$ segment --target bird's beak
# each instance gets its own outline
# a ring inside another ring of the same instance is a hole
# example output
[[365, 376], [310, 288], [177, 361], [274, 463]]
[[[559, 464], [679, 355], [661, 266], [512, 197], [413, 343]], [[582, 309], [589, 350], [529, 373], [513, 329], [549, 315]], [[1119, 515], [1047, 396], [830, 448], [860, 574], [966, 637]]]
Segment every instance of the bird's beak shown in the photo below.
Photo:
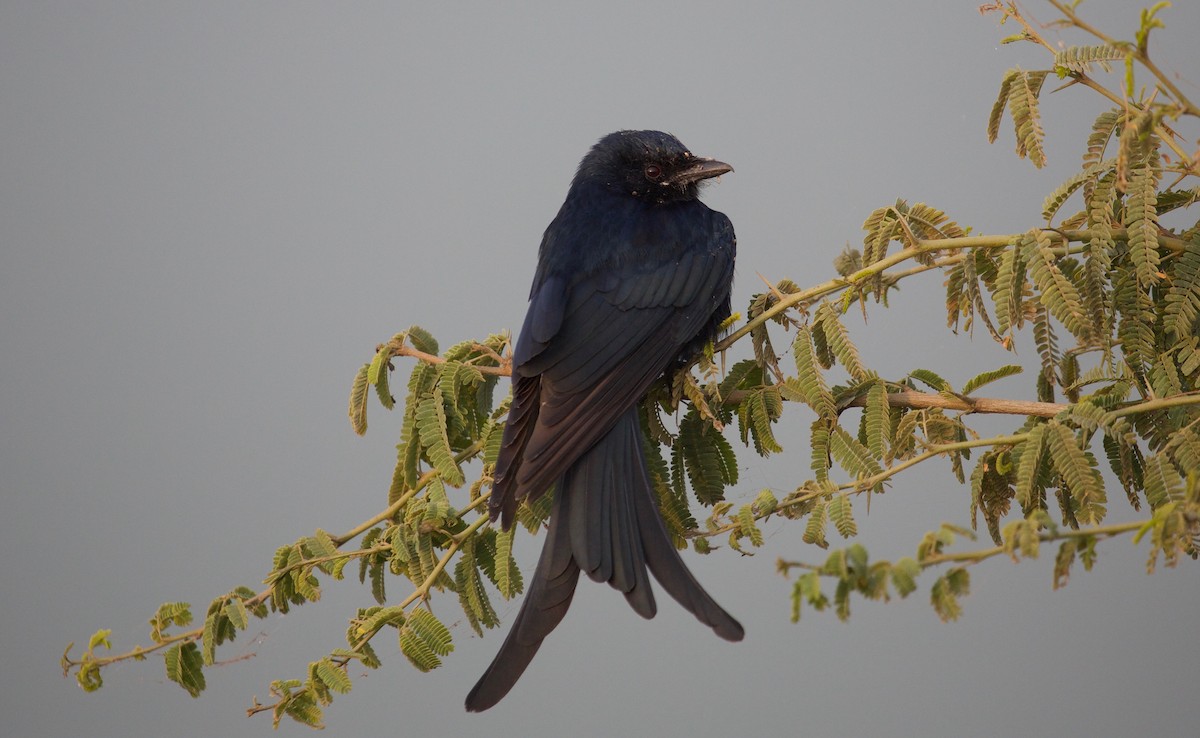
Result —
[[677, 172], [662, 183], [672, 185], [684, 185], [719, 176], [733, 171], [733, 167], [726, 163], [710, 158], [697, 158], [693, 164]]

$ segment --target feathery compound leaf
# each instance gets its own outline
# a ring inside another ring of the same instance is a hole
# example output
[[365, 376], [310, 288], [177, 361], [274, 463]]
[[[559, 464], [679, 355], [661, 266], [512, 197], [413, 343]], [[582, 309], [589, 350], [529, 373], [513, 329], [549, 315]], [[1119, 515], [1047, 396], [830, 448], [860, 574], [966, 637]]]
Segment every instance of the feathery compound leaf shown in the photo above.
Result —
[[[1156, 209], [1159, 216], [1177, 209], [1189, 207], [1200, 200], [1200, 187], [1181, 190], [1168, 190], [1157, 193]], [[1194, 237], [1196, 232], [1192, 228]]]
[[512, 528], [507, 531], [501, 531], [497, 532], [494, 539], [495, 544], [494, 563], [494, 582], [503, 597], [508, 600], [523, 590], [523, 583], [521, 574], [512, 555], [512, 545], [516, 528]]
[[1116, 158], [1114, 157], [1090, 164], [1067, 180], [1046, 197], [1043, 204], [1043, 216], [1049, 224], [1054, 216], [1069, 197], [1077, 190], [1087, 182], [1093, 182], [1111, 171], [1115, 170], [1116, 164]]
[[[929, 239], [960, 238], [966, 236], [965, 231], [942, 211], [923, 202], [919, 202], [911, 206], [904, 215], [912, 233], [916, 238], [924, 240]], [[906, 245], [912, 246], [916, 244], [906, 240]]]
[[205, 678], [202, 670], [203, 662], [199, 648], [194, 642], [178, 643], [168, 649], [164, 654], [167, 677], [172, 681], [178, 684], [194, 698], [198, 697], [206, 686]]
[[771, 426], [778, 418], [782, 411], [782, 403], [779, 388], [772, 386], [753, 389], [738, 407], [739, 424], [743, 444], [752, 439], [756, 453], [764, 457], [783, 450], [775, 438]]
[[1091, 337], [1092, 322], [1084, 310], [1080, 294], [1074, 283], [1069, 280], [1059, 267], [1048, 236], [1043, 230], [1032, 230], [1022, 240], [1022, 248], [1030, 276], [1041, 292], [1040, 301], [1054, 317], [1058, 319], [1082, 343], [1086, 343]]
[[927, 369], [919, 368], [910, 371], [908, 376], [921, 382], [938, 392], [953, 392], [952, 386], [949, 382], [932, 371]]
[[1009, 511], [1015, 492], [1009, 482], [1011, 468], [1002, 473], [1001, 469], [1008, 457], [1008, 450], [998, 451], [993, 450], [986, 453], [981, 457], [971, 475], [972, 501], [971, 508], [972, 528], [976, 528], [976, 513], [982, 510], [990, 536], [998, 545], [1003, 543], [998, 522]]
[[708, 423], [701, 418], [699, 413], [694, 406], [681, 420], [675, 448], [679, 453], [694, 493], [702, 504], [711, 505], [723, 499], [725, 486], [736, 483], [737, 475], [736, 457], [728, 441]]
[[968, 395], [977, 389], [990, 383], [1006, 377], [1022, 373], [1023, 369], [1020, 365], [1005, 365], [996, 369], [985, 371], [979, 374], [967, 381], [962, 390], [961, 394]]
[[1020, 328], [1023, 320], [1023, 302], [1025, 279], [1025, 265], [1022, 245], [1024, 237], [1004, 248], [1001, 257], [993, 293], [996, 316], [996, 325], [998, 332], [1002, 334]]
[[1038, 96], [1049, 71], [1038, 71], [1028, 72], [1018, 69], [1016, 74], [1011, 80], [1008, 92], [1008, 111], [1013, 120], [1016, 140], [1016, 153], [1021, 158], [1027, 158], [1038, 168], [1042, 168], [1046, 162], [1043, 146], [1044, 132], [1041, 126]]
[[1117, 333], [1125, 359], [1135, 371], [1142, 372], [1145, 367], [1158, 365], [1158, 358], [1155, 336], [1156, 312], [1154, 303], [1148, 290], [1140, 287], [1136, 274], [1129, 270], [1123, 270], [1113, 291], [1114, 302], [1119, 315]]
[[319, 679], [327, 688], [336, 693], [343, 694], [350, 692], [352, 685], [351, 681], [346, 672], [344, 667], [338, 667], [330, 658], [324, 658], [311, 665], [311, 675]]
[[1052, 421], [1046, 425], [1046, 440], [1052, 463], [1068, 486], [1076, 507], [1075, 516], [1078, 521], [1092, 526], [1102, 522], [1106, 513], [1106, 496], [1102, 479], [1096, 468], [1095, 458], [1080, 447], [1073, 432], [1056, 421]]
[[850, 340], [847, 329], [841, 322], [837, 313], [830, 303], [824, 302], [816, 310], [816, 323], [820, 325], [821, 331], [832, 353], [856, 382], [864, 382], [873, 376], [866, 371], [862, 365], [857, 349]]
[[[671, 479], [671, 473], [661, 453], [661, 446], [648, 437], [644, 436], [643, 448], [646, 456], [652, 485], [657, 495], [659, 510], [668, 532], [677, 548], [687, 547], [687, 540], [683, 533], [696, 527], [696, 522], [690, 511], [686, 491], [682, 489], [677, 490]], [[657, 416], [657, 409], [648, 409], [650, 414]]]
[[1175, 261], [1172, 273], [1172, 282], [1165, 299], [1165, 329], [1179, 339], [1194, 336], [1198, 329], [1197, 320], [1200, 315], [1200, 232], [1185, 244], [1185, 248]]
[[828, 470], [830, 466], [830, 437], [829, 428], [831, 424], [836, 424], [835, 420], [819, 419], [812, 423], [810, 434], [811, 457], [810, 466], [818, 482], [826, 481], [828, 477]]
[[356, 374], [350, 395], [348, 413], [354, 432], [359, 435], [364, 435], [367, 429], [366, 403], [369, 390], [368, 375], [370, 364], [364, 364]]
[[483, 635], [482, 627], [493, 628], [499, 621], [483, 583], [475, 558], [475, 538], [470, 538], [463, 544], [461, 556], [455, 567], [455, 589], [458, 594], [461, 606], [472, 629], [479, 635]]
[[1139, 289], [1148, 289], [1159, 282], [1158, 228], [1156, 203], [1159, 172], [1158, 165], [1158, 156], [1155, 149], [1144, 161], [1133, 169], [1129, 182], [1124, 222], [1129, 234], [1129, 249], [1135, 268]]
[[1153, 510], [1158, 510], [1168, 503], [1181, 498], [1184, 487], [1184, 481], [1172, 462], [1165, 453], [1158, 453], [1145, 460], [1144, 481], [1147, 500]]
[[989, 143], [994, 143], [998, 136], [1000, 123], [1014, 82], [1021, 74], [1020, 69], [1010, 69], [1004, 74], [998, 96], [994, 103], [988, 118], [987, 135]]
[[801, 399], [821, 417], [832, 417], [836, 415], [836, 407], [812, 343], [813, 335], [807, 326], [799, 326], [792, 346], [798, 374], [796, 378], [785, 380], [786, 392], [793, 389]]
[[[881, 474], [881, 469], [876, 461], [872, 458], [869, 450], [840, 426], [835, 426], [830, 434], [830, 451], [841, 467], [846, 470], [848, 474], [856, 480]], [[877, 484], [873, 487], [877, 491], [882, 491], [881, 484]]]
[[867, 448], [876, 459], [883, 459], [891, 443], [891, 415], [886, 388], [882, 381], [875, 381], [868, 391], [863, 416]]
[[[886, 255], [888, 243], [897, 238], [901, 229], [897, 216], [897, 209], [895, 205], [876, 209], [870, 214], [862, 227], [865, 232], [864, 239], [864, 250], [861, 256], [862, 265], [870, 265], [882, 259]], [[899, 206], [904, 201], [896, 201]]]
[[441, 662], [440, 658], [448, 655], [454, 648], [449, 630], [434, 616], [428, 610], [417, 608], [411, 612], [408, 619], [400, 630], [399, 639], [402, 651], [415, 667], [424, 672], [440, 666]]
[[368, 383], [375, 386], [380, 403], [387, 409], [393, 409], [395, 402], [390, 392], [389, 383], [389, 376], [391, 368], [390, 359], [392, 355], [392, 350], [386, 346], [378, 350], [369, 366], [368, 371]]
[[1119, 186], [1124, 188], [1131, 177], [1131, 171], [1146, 164], [1157, 151], [1159, 143], [1158, 137], [1153, 133], [1161, 111], [1155, 107], [1147, 107], [1135, 113], [1132, 119], [1126, 118], [1119, 137], [1118, 162], [1117, 170]]
[[415, 421], [421, 444], [427, 457], [446, 482], [452, 486], [461, 486], [465, 481], [462, 471], [454, 460], [447, 433], [447, 421], [444, 407], [440, 395], [429, 394], [421, 398], [415, 416]]
[[[151, 638], [157, 643], [161, 643], [165, 637], [165, 630], [173, 625], [185, 626], [191, 623], [193, 618], [190, 603], [182, 602], [168, 602], [160, 605], [154, 616], [149, 621], [151, 628]], [[89, 647], [94, 648], [94, 644]]]
[[[728, 398], [736, 389], [749, 389], [763, 385], [765, 381], [763, 369], [757, 362], [751, 359], [747, 359], [738, 362], [728, 369], [725, 376], [718, 385], [718, 393], [721, 398]], [[670, 438], [670, 434], [663, 429], [656, 429], [654, 433], [655, 437]], [[646, 420], [655, 421], [661, 426], [657, 410]], [[671, 445], [667, 441], [665, 445]]]
[[756, 524], [753, 508], [748, 504], [741, 507], [737, 515], [738, 526], [734, 533], [735, 538], [731, 538], [731, 544], [735, 549], [741, 550], [736, 539], [748, 538], [754, 547], [761, 547], [764, 543], [764, 536]]
[[1123, 60], [1128, 52], [1110, 45], [1097, 45], [1095, 46], [1071, 46], [1056, 53], [1054, 63], [1056, 69], [1060, 68], [1069, 72], [1080, 73], [1088, 73], [1093, 63], [1097, 64], [1106, 72], [1111, 72], [1110, 61]]
[[1097, 116], [1092, 126], [1092, 130], [1087, 142], [1087, 149], [1083, 157], [1084, 168], [1101, 160], [1109, 142], [1117, 131], [1121, 128], [1124, 122], [1124, 111], [1120, 108], [1114, 108]]
[[1200, 433], [1193, 426], [1184, 428], [1173, 434], [1163, 450], [1169, 453], [1176, 462], [1179, 468], [1187, 473], [1200, 473]]
[[409, 341], [416, 349], [424, 353], [435, 355], [439, 353], [438, 343], [434, 337], [427, 331], [419, 326], [413, 325], [408, 330], [406, 334]]
[[1092, 233], [1085, 256], [1082, 290], [1086, 309], [1093, 315], [1095, 335], [1106, 338], [1112, 334], [1112, 320], [1111, 299], [1108, 293], [1109, 276], [1115, 244], [1112, 235], [1116, 197], [1116, 173], [1110, 171], [1097, 180], [1090, 193], [1086, 193], [1087, 216], [1086, 221], [1088, 228]]
[[902, 557], [891, 566], [889, 573], [893, 583], [899, 595], [903, 598], [915, 591], [917, 587], [915, 580], [922, 570], [919, 563], [910, 557]]
[[940, 619], [944, 622], [956, 621], [962, 612], [958, 598], [969, 594], [970, 582], [969, 573], [965, 568], [955, 567], [937, 580], [931, 590], [931, 602]]
[[857, 526], [853, 516], [852, 504], [846, 494], [839, 494], [832, 497], [828, 505], [828, 514], [842, 538], [849, 538], [857, 535]]
[[826, 539], [827, 513], [827, 503], [823, 501], [818, 501], [810, 513], [802, 539], [805, 543], [817, 545], [823, 549], [829, 547]]
[[1023, 510], [1027, 513], [1039, 504], [1041, 495], [1038, 479], [1045, 459], [1043, 440], [1047, 425], [1039, 423], [1031, 428], [1020, 451], [1020, 461], [1017, 469], [1016, 484], [1016, 497]]
[[440, 666], [441, 660], [428, 643], [412, 630], [406, 627], [402, 627], [399, 634], [399, 644], [401, 651], [414, 667], [423, 672], [428, 672]]

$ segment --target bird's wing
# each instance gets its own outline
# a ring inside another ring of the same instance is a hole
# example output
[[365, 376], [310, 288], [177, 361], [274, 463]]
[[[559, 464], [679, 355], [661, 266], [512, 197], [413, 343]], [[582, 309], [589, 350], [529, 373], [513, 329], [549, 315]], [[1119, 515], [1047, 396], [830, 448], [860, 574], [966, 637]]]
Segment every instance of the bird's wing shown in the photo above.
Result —
[[521, 498], [542, 494], [576, 459], [611, 428], [622, 413], [642, 397], [656, 378], [678, 357], [683, 347], [704, 330], [728, 299], [734, 256], [733, 230], [724, 217], [700, 247], [680, 248], [675, 258], [649, 263], [618, 265], [570, 285], [552, 277], [535, 290], [514, 358], [514, 403], [497, 464], [497, 482], [492, 510], [505, 510], [505, 519]]

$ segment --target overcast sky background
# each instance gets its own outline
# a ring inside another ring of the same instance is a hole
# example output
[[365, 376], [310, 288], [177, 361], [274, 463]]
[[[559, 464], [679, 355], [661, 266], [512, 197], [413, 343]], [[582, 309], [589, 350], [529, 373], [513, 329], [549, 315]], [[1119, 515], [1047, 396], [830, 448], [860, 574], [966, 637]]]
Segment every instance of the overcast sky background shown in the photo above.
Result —
[[[62, 648], [106, 626], [118, 651], [148, 641], [146, 621], [161, 601], [190, 600], [197, 609], [237, 584], [258, 587], [276, 547], [320, 528], [340, 533], [379, 511], [386, 500], [400, 418], [373, 405], [367, 438], [353, 436], [344, 413], [351, 378], [379, 342], [415, 322], [433, 331], [444, 346], [520, 325], [541, 233], [558, 208], [578, 160], [599, 136], [620, 128], [661, 128], [737, 168], [704, 194], [733, 220], [740, 240], [735, 310], [762, 288], [755, 273], [811, 285], [832, 275], [831, 262], [871, 210], [901, 197], [932, 203], [981, 233], [1014, 232], [1039, 224], [1042, 197], [1077, 168], [1082, 133], [1104, 106], [1095, 94], [1075, 88], [1045, 100], [1050, 167], [1040, 172], [1014, 157], [1009, 122], [996, 146], [985, 143], [985, 120], [1004, 70], [1049, 63], [1032, 45], [998, 46], [1008, 33], [969, 2], [524, 4], [88, 3], [7, 1], [0, 4], [0, 630], [4, 645], [0, 708], [7, 736], [268, 736], [271, 717], [243, 715], [272, 679], [304, 676], [305, 664], [342, 645], [346, 621], [371, 595], [354, 581], [327, 585], [324, 601], [255, 623], [218, 657], [255, 657], [206, 672], [210, 689], [196, 701], [164, 677], [161, 658], [106, 669], [102, 691], [86, 695], [57, 668]], [[756, 556], [686, 554], [699, 579], [747, 628], [743, 644], [725, 644], [667, 599], [655, 621], [642, 622], [612, 590], [583, 582], [571, 612], [509, 697], [484, 715], [464, 714], [461, 701], [500, 645], [502, 630], [478, 639], [457, 616], [454, 595], [438, 595], [434, 610], [454, 625], [456, 651], [431, 675], [415, 672], [386, 635], [375, 641], [385, 666], [362, 676], [326, 713], [330, 735], [754, 735], [1194, 735], [1199, 579], [1195, 565], [1145, 575], [1146, 548], [1122, 539], [1101, 544], [1098, 568], [1051, 592], [1052, 548], [1037, 562], [976, 566], [962, 621], [942, 625], [927, 602], [932, 572], [909, 600], [886, 605], [855, 600], [849, 624], [811, 611], [791, 625], [788, 581], [773, 571], [776, 556], [820, 562], [826, 553], [800, 542], [804, 524], [768, 521], [768, 546]], [[956, 383], [1013, 359], [988, 341], [944, 332], [941, 279], [931, 273], [851, 328], [870, 365], [892, 379], [924, 366]], [[856, 500], [861, 542], [876, 559], [912, 555], [923, 532], [945, 521], [967, 524], [969, 496], [940, 466], [902, 476], [868, 511]], [[781, 497], [809, 475], [805, 410], [791, 407], [780, 434], [791, 454], [762, 463], [745, 450], [737, 503], [769, 486]], [[1157, 60], [1200, 97], [1200, 3], [1177, 0], [1152, 46]], [[1132, 38], [1139, 5], [1111, 0], [1082, 6], [1101, 27]], [[1032, 375], [989, 387], [991, 395], [1028, 397]], [[1111, 520], [1132, 518], [1121, 491], [1110, 487]], [[542, 541], [525, 539], [520, 563], [532, 567]], [[1011, 419], [979, 427], [997, 433], [1018, 424]], [[519, 604], [496, 601], [507, 624]], [[310, 734], [285, 721], [280, 736]]]

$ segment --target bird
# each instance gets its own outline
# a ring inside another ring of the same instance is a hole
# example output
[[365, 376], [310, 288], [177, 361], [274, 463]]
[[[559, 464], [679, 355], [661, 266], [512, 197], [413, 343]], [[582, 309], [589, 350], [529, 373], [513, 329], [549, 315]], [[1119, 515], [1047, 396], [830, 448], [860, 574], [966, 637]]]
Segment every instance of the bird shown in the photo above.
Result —
[[488, 514], [506, 530], [512, 527], [518, 505], [554, 490], [545, 542], [523, 602], [502, 647], [465, 700], [468, 712], [490, 709], [511, 690], [547, 637], [566, 615], [581, 572], [622, 592], [634, 611], [649, 620], [657, 611], [648, 571], [673, 598], [722, 638], [737, 642], [745, 636], [742, 626], [713, 600], [685, 566], [660, 516], [645, 456], [639, 405], [655, 380], [690, 363], [729, 317], [736, 244], [731, 220], [698, 200], [701, 183], [733, 171], [728, 163], [695, 155], [672, 134], [650, 130], [621, 130], [602, 137], [581, 160], [561, 208], [543, 235], [525, 319], [512, 353], [512, 400], [494, 469]]

